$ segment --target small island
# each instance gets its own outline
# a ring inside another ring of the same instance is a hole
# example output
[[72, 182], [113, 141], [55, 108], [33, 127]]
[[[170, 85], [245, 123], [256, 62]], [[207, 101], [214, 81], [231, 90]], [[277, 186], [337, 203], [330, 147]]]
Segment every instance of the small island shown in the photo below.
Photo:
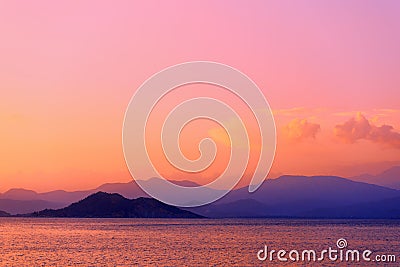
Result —
[[58, 209], [46, 209], [41, 211], [20, 215], [17, 216], [21, 217], [47, 217], [70, 218], [203, 218], [203, 216], [169, 205], [163, 203], [155, 199], [142, 197], [135, 199], [128, 199], [116, 193], [97, 192], [78, 202], [72, 204], [64, 208]]

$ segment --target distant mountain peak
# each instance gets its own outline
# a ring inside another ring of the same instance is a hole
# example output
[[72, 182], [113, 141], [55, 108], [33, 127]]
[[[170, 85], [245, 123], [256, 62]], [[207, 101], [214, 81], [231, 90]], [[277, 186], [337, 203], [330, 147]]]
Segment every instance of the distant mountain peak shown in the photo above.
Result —
[[400, 166], [394, 166], [382, 172], [382, 174], [395, 173], [393, 174], [399, 175], [400, 173]]
[[29, 200], [34, 200], [38, 199], [38, 193], [32, 190], [29, 190], [21, 188], [13, 188], [9, 190], [0, 195], [1, 198], [6, 199]]
[[6, 194], [19, 193], [25, 193], [38, 194], [35, 191], [27, 189], [21, 188], [12, 188], [7, 191], [2, 194]]
[[394, 189], [400, 189], [400, 166], [394, 166], [376, 175], [365, 174], [357, 176], [352, 177], [349, 179], [356, 181], [360, 182], [360, 181], [368, 183], [382, 186]]

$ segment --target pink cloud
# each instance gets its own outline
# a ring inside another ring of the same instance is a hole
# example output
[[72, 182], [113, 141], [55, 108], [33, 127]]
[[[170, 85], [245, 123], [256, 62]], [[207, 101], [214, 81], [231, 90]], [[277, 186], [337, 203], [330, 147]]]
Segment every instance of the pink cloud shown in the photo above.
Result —
[[297, 141], [301, 141], [308, 138], [315, 138], [317, 133], [320, 131], [320, 125], [315, 123], [311, 123], [309, 122], [305, 119], [298, 119], [298, 118], [291, 121], [284, 127], [284, 131], [286, 135], [289, 139]]
[[336, 125], [334, 130], [337, 137], [341, 140], [346, 143], [354, 143], [358, 140], [362, 139], [377, 143], [382, 144], [386, 146], [400, 149], [400, 133], [394, 131], [393, 126], [389, 125], [376, 126], [362, 115], [363, 114], [359, 113], [353, 118], [340, 125]]

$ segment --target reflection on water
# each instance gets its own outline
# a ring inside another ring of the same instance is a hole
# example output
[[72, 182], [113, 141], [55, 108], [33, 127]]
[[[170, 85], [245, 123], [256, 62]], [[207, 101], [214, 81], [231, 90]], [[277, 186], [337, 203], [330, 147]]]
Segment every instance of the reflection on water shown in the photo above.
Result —
[[[355, 220], [351, 221], [333, 220], [326, 221], [310, 220], [245, 219], [235, 220], [150, 219], [50, 219], [0, 218], [0, 266], [36, 266], [40, 265], [75, 266], [184, 266], [240, 266], [281, 265], [281, 262], [260, 262], [255, 254], [266, 245], [276, 249], [297, 250], [309, 249], [322, 250], [330, 246], [334, 247], [338, 238], [346, 238], [351, 249], [369, 249], [376, 253], [389, 253], [400, 256], [400, 221], [371, 221]], [[327, 261], [326, 265], [338, 265]], [[359, 265], [366, 266], [365, 262]]]

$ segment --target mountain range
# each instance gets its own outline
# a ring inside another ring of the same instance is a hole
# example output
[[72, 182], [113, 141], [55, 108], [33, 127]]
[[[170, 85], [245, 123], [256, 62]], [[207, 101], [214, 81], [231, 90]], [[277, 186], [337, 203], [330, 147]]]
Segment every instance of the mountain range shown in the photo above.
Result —
[[[311, 177], [301, 176], [282, 176], [273, 180], [266, 180], [258, 190], [250, 195], [247, 191], [247, 187], [232, 191], [223, 198], [211, 204], [200, 207], [188, 209], [200, 215], [211, 217], [302, 217], [325, 218], [364, 218], [371, 217], [370, 215], [373, 210], [382, 215], [376, 217], [387, 218], [400, 218], [400, 209], [393, 210], [393, 203], [400, 207], [400, 191], [393, 189], [365, 183], [352, 181], [344, 178], [329, 176], [315, 176]], [[355, 211], [357, 207], [364, 207], [356, 213], [344, 212], [351, 208]], [[386, 210], [394, 212], [386, 212]]]
[[[72, 203], [79, 201], [96, 192], [118, 193], [124, 197], [130, 199], [141, 197], [148, 197], [148, 195], [133, 181], [126, 183], [108, 183], [91, 190], [77, 191], [70, 192], [62, 190], [58, 190], [42, 193], [38, 193], [32, 190], [17, 188], [11, 189], [0, 195], [0, 210], [4, 211], [11, 214], [23, 214], [46, 209], [57, 209], [65, 207]], [[175, 183], [184, 186], [199, 186], [191, 181], [172, 181]], [[148, 182], [157, 185], [158, 179], [154, 178], [149, 180]]]
[[[256, 192], [249, 194], [247, 187], [234, 190], [221, 199], [211, 204], [200, 207], [185, 209], [203, 216], [215, 218], [228, 217], [285, 217], [328, 218], [400, 218], [400, 192], [396, 185], [400, 179], [400, 167], [394, 167], [380, 174], [371, 176], [362, 175], [348, 179], [332, 176], [282, 176], [278, 178], [266, 180]], [[148, 197], [133, 180], [132, 181], [127, 183], [115, 183], [105, 184], [92, 190], [69, 192], [60, 190], [44, 193], [37, 193], [31, 190], [19, 189], [12, 189], [0, 195], [0, 210], [12, 214], [24, 214], [49, 209], [55, 210], [66, 207], [72, 203], [77, 202], [99, 191], [110, 193], [118, 193], [123, 197], [129, 199], [144, 197]], [[176, 183], [186, 186], [197, 186], [197, 184], [189, 181], [181, 181]], [[146, 182], [158, 187], [160, 179], [154, 178]], [[369, 178], [371, 183], [361, 182], [362, 177]]]

